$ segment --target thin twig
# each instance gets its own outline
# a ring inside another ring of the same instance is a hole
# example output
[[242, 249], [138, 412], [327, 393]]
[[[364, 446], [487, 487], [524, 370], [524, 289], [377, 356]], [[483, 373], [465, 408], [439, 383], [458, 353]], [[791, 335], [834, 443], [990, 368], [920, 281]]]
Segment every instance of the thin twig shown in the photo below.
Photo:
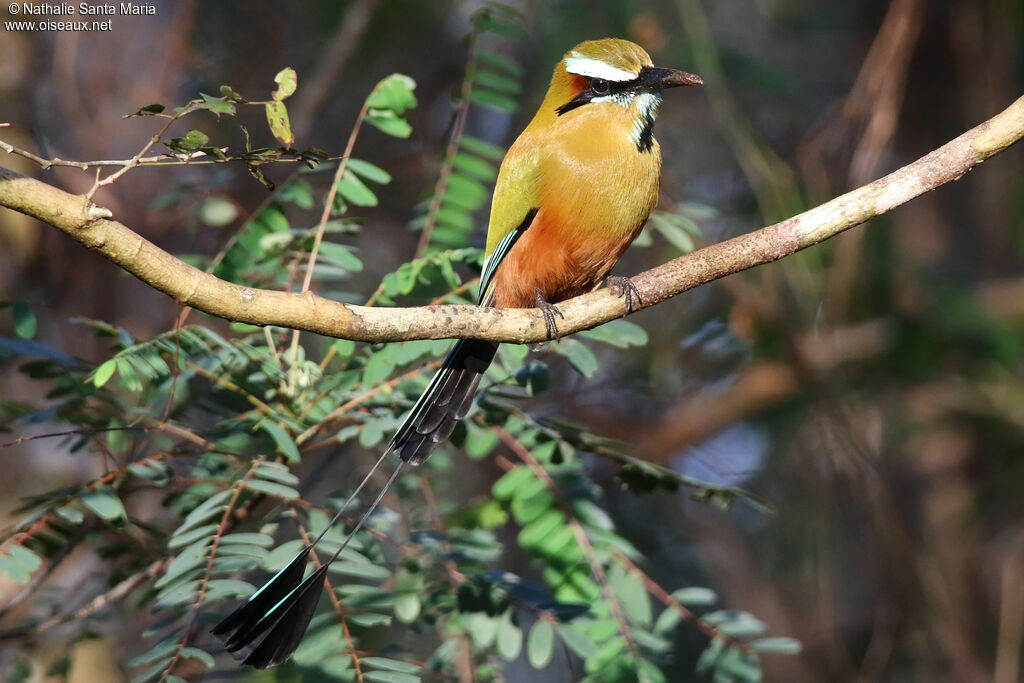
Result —
[[[343, 157], [338, 166], [327, 194], [312, 246], [302, 287], [300, 294], [309, 291], [321, 242], [333, 207], [333, 203], [338, 190], [338, 186], [344, 174], [358, 134], [369, 107], [369, 96], [361, 108], [347, 142]], [[295, 328], [292, 337], [290, 351], [290, 357], [291, 363], [288, 388], [289, 395], [293, 395], [296, 372], [297, 352], [299, 342], [300, 330]]]
[[195, 109], [195, 104], [191, 102], [169, 118], [165, 125], [154, 135], [150, 139], [134, 157], [119, 170], [114, 172], [102, 179], [99, 178], [99, 169], [97, 169], [97, 177], [92, 187], [85, 195], [86, 199], [91, 202], [93, 196], [100, 187], [111, 184], [130, 170], [138, 166], [140, 161], [153, 146], [161, 141], [162, 137], [176, 121]]

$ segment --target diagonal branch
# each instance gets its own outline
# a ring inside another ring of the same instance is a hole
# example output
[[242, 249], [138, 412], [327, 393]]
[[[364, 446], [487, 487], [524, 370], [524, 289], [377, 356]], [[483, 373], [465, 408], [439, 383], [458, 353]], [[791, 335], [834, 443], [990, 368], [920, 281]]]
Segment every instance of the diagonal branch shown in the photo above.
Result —
[[[459, 305], [383, 309], [344, 304], [307, 293], [291, 293], [242, 287], [216, 278], [182, 262], [118, 222], [109, 219], [111, 213], [80, 197], [0, 167], [0, 204], [49, 223], [181, 303], [222, 318], [259, 325], [279, 325], [340, 338], [372, 342], [473, 337], [490, 340], [524, 343], [546, 339], [543, 316], [536, 310], [498, 309]], [[649, 307], [713, 280], [782, 258], [847, 230], [963, 175], [983, 161], [1009, 147], [1024, 135], [1024, 96], [1001, 113], [918, 160], [882, 178], [780, 223], [710, 246], [661, 265], [634, 278], [643, 302], [633, 309]], [[563, 335], [591, 328], [622, 315], [623, 302], [604, 289], [559, 304], [566, 319], [558, 324]]]

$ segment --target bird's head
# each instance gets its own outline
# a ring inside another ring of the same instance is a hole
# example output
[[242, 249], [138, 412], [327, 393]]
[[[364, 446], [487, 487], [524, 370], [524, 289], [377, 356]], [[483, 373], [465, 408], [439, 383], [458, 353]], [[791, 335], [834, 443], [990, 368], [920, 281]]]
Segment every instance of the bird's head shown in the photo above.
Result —
[[609, 38], [581, 43], [566, 53], [556, 67], [540, 116], [570, 116], [587, 108], [591, 114], [599, 112], [601, 108], [620, 108], [606, 112], [621, 120], [622, 108], [627, 111], [630, 124], [628, 132], [640, 151], [650, 150], [652, 144], [651, 129], [663, 88], [700, 85], [704, 82], [699, 76], [675, 69], [655, 67], [646, 51], [636, 44], [626, 40]]

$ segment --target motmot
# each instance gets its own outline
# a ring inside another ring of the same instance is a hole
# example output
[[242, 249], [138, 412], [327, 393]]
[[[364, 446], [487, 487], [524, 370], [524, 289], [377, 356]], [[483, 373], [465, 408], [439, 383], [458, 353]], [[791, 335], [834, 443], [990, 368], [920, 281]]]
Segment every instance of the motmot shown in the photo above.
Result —
[[[480, 305], [504, 308], [539, 308], [549, 337], [557, 337], [557, 303], [594, 289], [607, 280], [629, 312], [640, 293], [628, 278], [608, 278], [611, 269], [641, 231], [658, 198], [662, 152], [652, 130], [664, 88], [701, 85], [699, 76], [679, 70], [655, 67], [645, 49], [621, 38], [586, 41], [569, 50], [555, 67], [548, 91], [533, 119], [509, 149], [500, 167], [492, 202], [480, 287]], [[400, 458], [391, 476], [336, 553], [305, 577], [308, 554], [324, 534], [305, 547], [293, 560], [212, 631], [236, 658], [261, 669], [288, 660], [300, 643], [322, 593], [326, 571], [372, 512], [405, 463], [422, 464], [469, 410], [479, 382], [496, 354], [498, 343], [467, 338], [456, 343], [372, 469], [327, 526], [338, 519], [386, 457], [393, 453]]]

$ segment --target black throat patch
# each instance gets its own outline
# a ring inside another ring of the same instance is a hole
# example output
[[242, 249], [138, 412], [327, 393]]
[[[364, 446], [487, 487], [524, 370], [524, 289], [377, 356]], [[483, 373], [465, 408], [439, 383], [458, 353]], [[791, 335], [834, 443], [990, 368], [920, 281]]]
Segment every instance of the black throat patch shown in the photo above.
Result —
[[644, 118], [643, 126], [637, 141], [637, 150], [642, 153], [651, 151], [653, 147], [653, 127], [655, 119], [652, 112], [647, 112]]

